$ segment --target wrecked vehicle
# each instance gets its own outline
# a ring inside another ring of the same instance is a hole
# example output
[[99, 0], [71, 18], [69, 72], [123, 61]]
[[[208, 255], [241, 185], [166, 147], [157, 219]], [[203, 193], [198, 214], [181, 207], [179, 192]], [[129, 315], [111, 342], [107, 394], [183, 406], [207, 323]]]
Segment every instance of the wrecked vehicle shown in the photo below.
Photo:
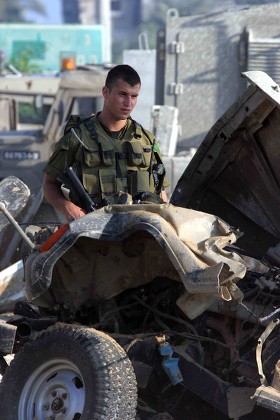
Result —
[[[35, 232], [24, 262], [26, 302], [17, 302], [13, 315], [0, 324], [1, 371], [3, 378], [0, 388], [0, 410], [5, 419], [124, 419], [187, 419], [187, 413], [182, 407], [176, 412], [181, 389], [189, 390], [229, 418], [238, 418], [262, 409], [266, 418], [280, 413], [279, 352], [279, 267], [278, 246], [279, 240], [277, 211], [278, 203], [278, 168], [280, 97], [279, 87], [263, 72], [244, 73], [250, 84], [246, 92], [213, 127], [179, 181], [169, 204], [129, 203], [107, 206], [60, 227], [45, 241], [38, 240], [40, 233]], [[7, 367], [5, 355], [15, 354], [14, 360]], [[0, 189], [0, 200], [5, 201]]]

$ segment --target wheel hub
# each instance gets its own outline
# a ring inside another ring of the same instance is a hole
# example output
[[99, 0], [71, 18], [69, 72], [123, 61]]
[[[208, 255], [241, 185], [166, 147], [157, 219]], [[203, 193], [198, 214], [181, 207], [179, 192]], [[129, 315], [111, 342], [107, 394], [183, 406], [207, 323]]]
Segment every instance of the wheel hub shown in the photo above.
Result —
[[[77, 418], [82, 415], [85, 399], [85, 389], [80, 375], [75, 366], [65, 359], [54, 359], [41, 365], [34, 372], [26, 383], [21, 396], [19, 407], [19, 418], [35, 418], [39, 420], [63, 420]], [[74, 384], [79, 383], [79, 387]]]
[[63, 406], [64, 408], [64, 403], [61, 397], [56, 397], [53, 401], [51, 405], [51, 407], [52, 411], [56, 414], [62, 411]]

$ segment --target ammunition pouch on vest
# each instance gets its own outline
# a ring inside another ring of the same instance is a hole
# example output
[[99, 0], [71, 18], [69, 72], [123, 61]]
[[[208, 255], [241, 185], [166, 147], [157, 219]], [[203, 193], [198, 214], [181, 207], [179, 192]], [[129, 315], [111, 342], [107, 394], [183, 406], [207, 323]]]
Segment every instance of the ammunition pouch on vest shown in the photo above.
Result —
[[[71, 126], [70, 129], [80, 143], [76, 155], [76, 159], [78, 162], [78, 171], [85, 188], [92, 197], [93, 201], [101, 206], [108, 202], [115, 203], [114, 197], [120, 191], [130, 194], [132, 197], [140, 193], [149, 191], [155, 193], [155, 188], [151, 170], [153, 157], [152, 146], [152, 141], [147, 134], [138, 123], [130, 119], [128, 120], [127, 127], [122, 139], [112, 139], [97, 122], [95, 116], [79, 121]], [[68, 124], [66, 129], [69, 131]]]

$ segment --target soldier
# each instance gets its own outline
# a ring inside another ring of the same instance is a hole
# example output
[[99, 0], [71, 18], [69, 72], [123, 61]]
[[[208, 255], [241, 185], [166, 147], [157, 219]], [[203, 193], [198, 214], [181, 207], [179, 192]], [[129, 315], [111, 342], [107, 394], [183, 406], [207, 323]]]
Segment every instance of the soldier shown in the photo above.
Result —
[[76, 197], [71, 196], [71, 202], [63, 195], [61, 187], [61, 176], [67, 167], [71, 167], [81, 180], [84, 187], [98, 207], [108, 204], [117, 202], [116, 198], [121, 192], [130, 194], [133, 199], [144, 193], [150, 192], [152, 196], [160, 197], [164, 203], [168, 200], [164, 189], [168, 184], [164, 177], [165, 172], [158, 146], [153, 135], [130, 117], [131, 113], [136, 105], [141, 86], [141, 81], [137, 72], [131, 67], [127, 65], [118, 65], [109, 70], [102, 92], [104, 99], [104, 103], [102, 111], [87, 118], [72, 116], [68, 122], [63, 136], [56, 145], [54, 152], [44, 169], [43, 187], [45, 196], [49, 203], [63, 213], [68, 221], [81, 217], [86, 213]]

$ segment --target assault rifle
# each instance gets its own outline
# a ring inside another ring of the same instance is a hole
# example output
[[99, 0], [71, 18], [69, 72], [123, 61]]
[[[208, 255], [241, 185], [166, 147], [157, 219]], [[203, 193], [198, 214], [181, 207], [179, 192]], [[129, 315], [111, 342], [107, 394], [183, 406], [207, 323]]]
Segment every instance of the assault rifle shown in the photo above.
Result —
[[[165, 167], [160, 158], [158, 154], [154, 149], [155, 149], [155, 140], [154, 138], [152, 145], [152, 150], [150, 162], [149, 172], [153, 177], [155, 189], [155, 193], [159, 196], [162, 190], [165, 174], [166, 172]], [[154, 159], [154, 155], [156, 159], [156, 163], [153, 163]]]
[[68, 167], [58, 179], [66, 186], [66, 188], [70, 190], [70, 199], [71, 195], [75, 197], [79, 200], [81, 206], [86, 213], [94, 211], [98, 209], [98, 207], [93, 201], [81, 182], [79, 178], [74, 171], [72, 167]]
[[152, 173], [154, 181], [155, 191], [156, 194], [159, 195], [161, 193], [163, 185], [163, 183], [165, 175], [165, 166], [161, 163], [156, 163], [152, 165]]

